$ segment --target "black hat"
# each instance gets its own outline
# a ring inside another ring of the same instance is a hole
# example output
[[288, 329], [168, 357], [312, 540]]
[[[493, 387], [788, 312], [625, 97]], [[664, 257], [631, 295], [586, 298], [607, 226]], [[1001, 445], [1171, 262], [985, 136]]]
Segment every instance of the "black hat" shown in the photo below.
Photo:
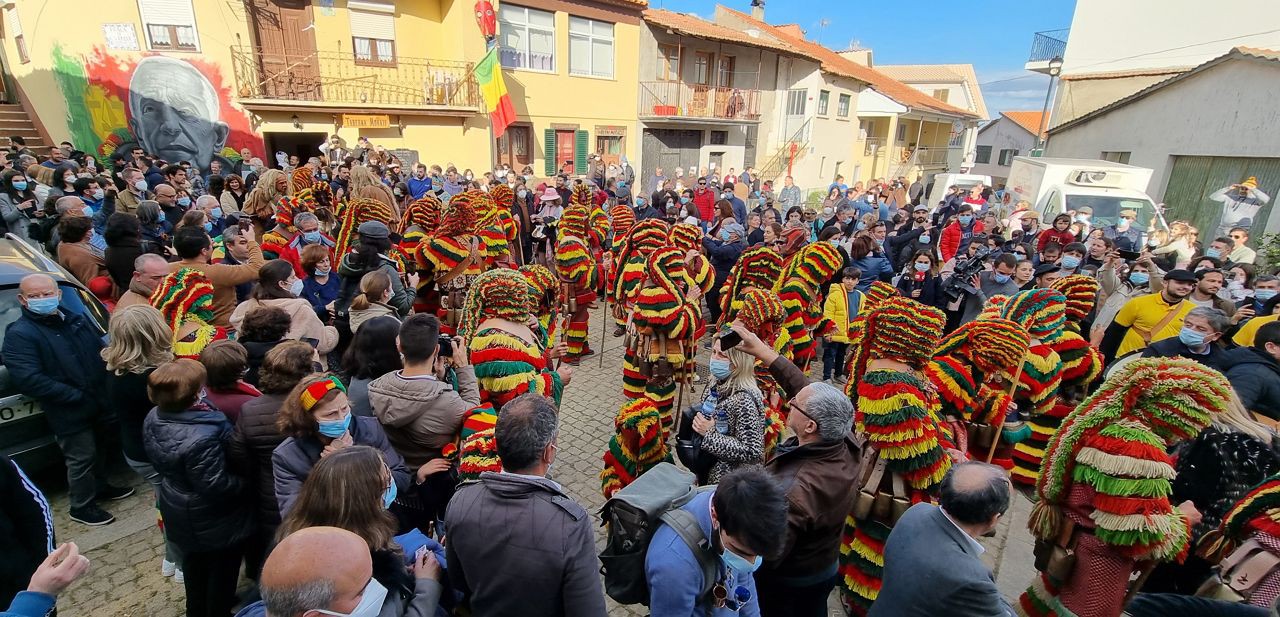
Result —
[[1197, 282], [1197, 278], [1195, 274], [1185, 269], [1173, 269], [1164, 274], [1164, 280], [1169, 281]]
[[1058, 272], [1062, 269], [1059, 265], [1052, 263], [1044, 263], [1036, 267], [1034, 274], [1035, 277], [1039, 277], [1043, 275]]

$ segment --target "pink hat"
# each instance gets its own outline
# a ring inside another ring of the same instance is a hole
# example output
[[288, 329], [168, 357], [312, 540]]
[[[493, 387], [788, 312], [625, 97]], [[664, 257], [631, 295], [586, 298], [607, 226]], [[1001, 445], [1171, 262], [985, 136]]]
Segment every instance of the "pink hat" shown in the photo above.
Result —
[[540, 201], [544, 202], [562, 199], [560, 195], [554, 188], [547, 187], [544, 191], [540, 198]]

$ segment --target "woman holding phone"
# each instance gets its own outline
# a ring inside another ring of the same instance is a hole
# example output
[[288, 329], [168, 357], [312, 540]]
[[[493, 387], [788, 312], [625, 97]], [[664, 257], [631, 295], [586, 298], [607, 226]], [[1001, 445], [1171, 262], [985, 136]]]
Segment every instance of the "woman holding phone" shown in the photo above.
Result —
[[24, 173], [13, 169], [9, 169], [0, 174], [0, 215], [3, 219], [3, 223], [9, 232], [19, 236], [23, 241], [31, 243], [28, 231], [30, 217], [35, 216], [36, 197], [33, 189], [35, 183], [31, 182]]

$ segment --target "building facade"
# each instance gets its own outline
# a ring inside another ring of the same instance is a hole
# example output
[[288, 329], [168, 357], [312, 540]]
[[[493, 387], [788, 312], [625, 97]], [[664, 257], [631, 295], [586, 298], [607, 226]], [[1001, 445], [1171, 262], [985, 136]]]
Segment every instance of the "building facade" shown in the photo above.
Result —
[[1043, 112], [1037, 111], [1002, 111], [999, 117], [983, 125], [978, 131], [971, 173], [990, 176], [994, 185], [999, 186], [1008, 178], [1013, 156], [1028, 156], [1038, 145], [1037, 133], [1042, 129]]

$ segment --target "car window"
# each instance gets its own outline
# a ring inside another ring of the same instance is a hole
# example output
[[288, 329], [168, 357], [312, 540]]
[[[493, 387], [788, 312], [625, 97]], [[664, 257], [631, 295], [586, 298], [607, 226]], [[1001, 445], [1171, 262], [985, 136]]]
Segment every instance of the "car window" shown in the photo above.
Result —
[[1150, 226], [1154, 217], [1154, 206], [1150, 201], [1139, 198], [1086, 195], [1067, 195], [1067, 210], [1076, 210], [1087, 205], [1093, 209], [1092, 221], [1093, 227], [1107, 227], [1115, 224], [1118, 218], [1119, 212], [1123, 210], [1132, 210], [1138, 215], [1134, 226], [1140, 230], [1145, 230]]
[[[102, 335], [106, 332], [107, 315], [99, 303], [82, 290], [74, 285], [63, 283], [59, 285], [62, 292], [60, 305], [65, 311], [87, 315]], [[0, 347], [2, 347], [5, 332], [10, 324], [17, 320], [21, 315], [21, 305], [18, 298], [19, 288], [16, 285], [0, 288]], [[7, 369], [0, 365], [0, 397], [16, 394], [16, 389], [9, 378]]]

